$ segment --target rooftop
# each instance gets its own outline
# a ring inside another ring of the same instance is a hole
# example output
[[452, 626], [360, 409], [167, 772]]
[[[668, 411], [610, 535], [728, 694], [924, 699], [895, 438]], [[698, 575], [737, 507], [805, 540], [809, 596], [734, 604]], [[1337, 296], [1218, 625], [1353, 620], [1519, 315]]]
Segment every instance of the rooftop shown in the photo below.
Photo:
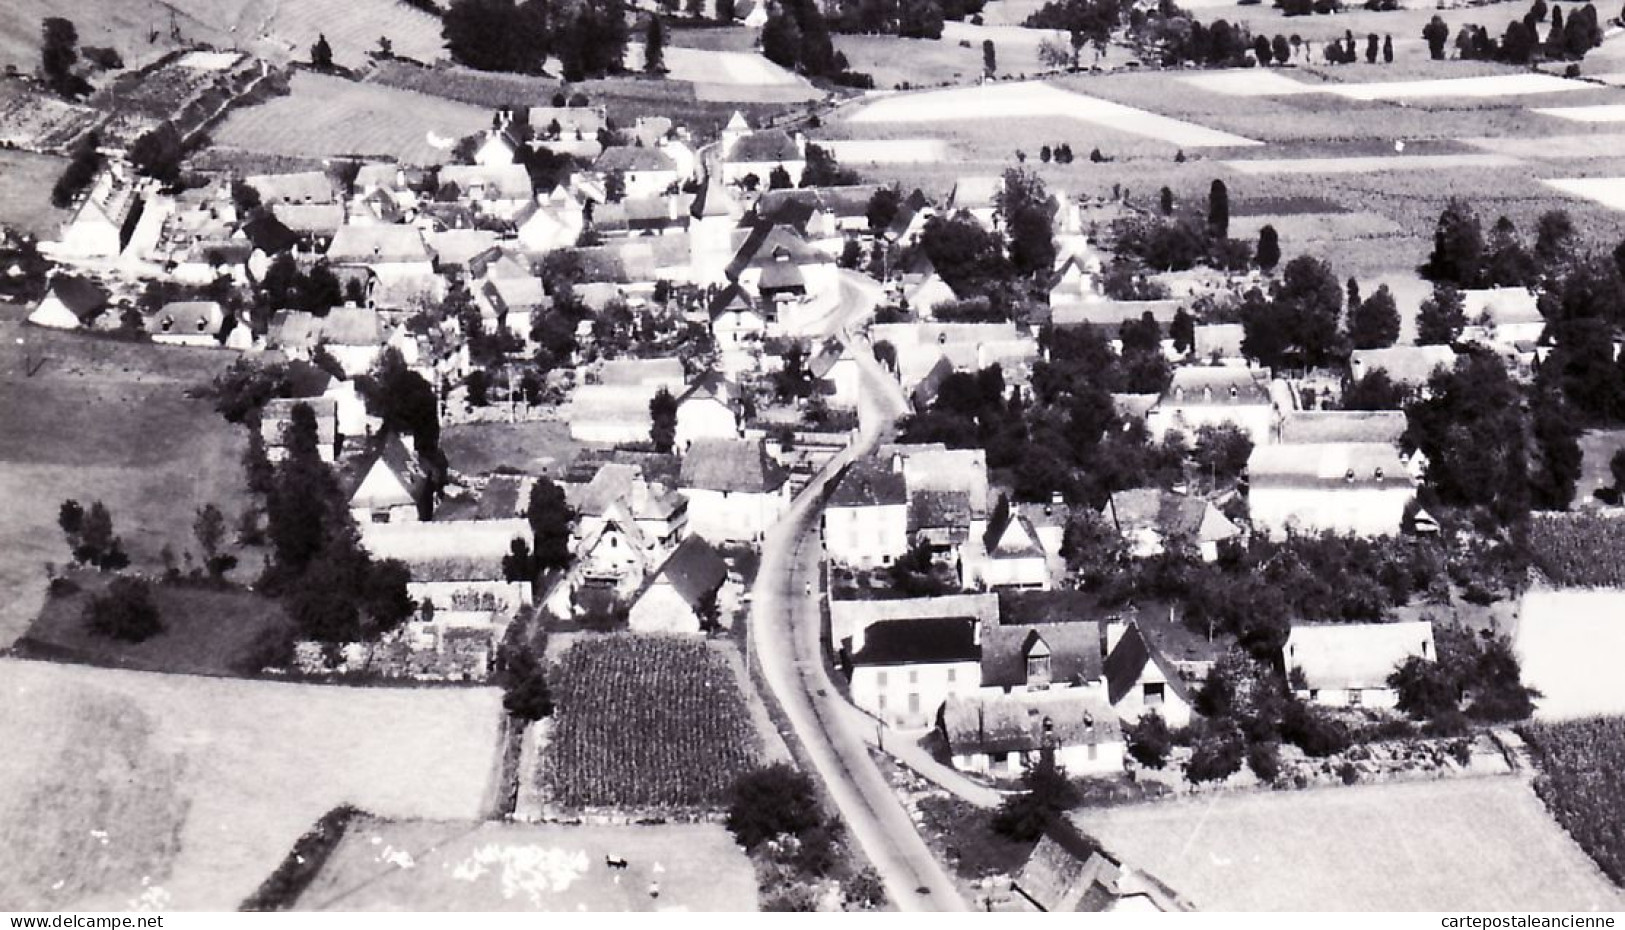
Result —
[[1386, 688], [1388, 676], [1411, 655], [1431, 659], [1437, 658], [1431, 622], [1422, 620], [1381, 624], [1294, 625], [1283, 651], [1286, 669], [1301, 668], [1308, 686], [1313, 689]]
[[922, 664], [976, 661], [980, 652], [976, 642], [978, 621], [968, 617], [937, 617], [933, 618], [884, 620], [868, 626], [864, 633], [862, 648], [853, 655], [852, 662], [855, 666]]

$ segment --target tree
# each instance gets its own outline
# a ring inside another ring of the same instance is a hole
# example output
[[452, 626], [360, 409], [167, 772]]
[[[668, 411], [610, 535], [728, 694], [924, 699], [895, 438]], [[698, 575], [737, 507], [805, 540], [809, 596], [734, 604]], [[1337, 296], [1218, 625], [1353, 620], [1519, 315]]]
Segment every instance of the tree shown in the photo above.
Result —
[[1365, 56], [1367, 63], [1373, 64], [1377, 61], [1379, 53], [1379, 38], [1377, 34], [1373, 33], [1368, 34]]
[[1270, 63], [1272, 56], [1272, 47], [1269, 39], [1266, 35], [1260, 34], [1253, 38], [1253, 47], [1254, 55], [1259, 65], [1264, 66]]
[[1497, 357], [1484, 353], [1467, 353], [1458, 358], [1454, 370], [1434, 372], [1424, 397], [1408, 406], [1405, 445], [1420, 450], [1427, 460], [1427, 485], [1445, 505], [1490, 507], [1497, 518], [1508, 521], [1521, 519], [1530, 508], [1529, 469], [1529, 425], [1520, 392]]
[[1379, 368], [1369, 372], [1360, 379], [1351, 383], [1344, 391], [1341, 401], [1342, 409], [1356, 411], [1401, 410], [1409, 397], [1409, 391], [1402, 385], [1395, 383], [1385, 369]]
[[438, 451], [440, 431], [438, 397], [433, 387], [419, 373], [408, 368], [401, 354], [392, 347], [384, 351], [370, 374], [357, 380], [358, 389], [366, 403], [368, 411], [383, 420], [383, 432], [396, 432], [412, 435], [416, 449], [420, 454], [431, 455]]
[[1257, 247], [1255, 251], [1255, 260], [1261, 270], [1268, 272], [1274, 269], [1280, 261], [1281, 255], [1278, 234], [1273, 225], [1265, 225], [1260, 229]]
[[453, 58], [462, 64], [479, 70], [530, 73], [540, 71], [552, 44], [547, 3], [542, 0], [526, 0], [522, 4], [512, 0], [454, 0], [442, 13], [442, 35]]
[[788, 69], [797, 69], [802, 45], [802, 33], [795, 17], [779, 8], [769, 14], [760, 36], [762, 54], [776, 64]]
[[218, 580], [236, 564], [236, 559], [222, 550], [226, 532], [226, 518], [218, 507], [211, 503], [199, 508], [193, 526], [194, 535], [205, 558], [205, 564], [211, 576]]
[[91, 89], [87, 82], [73, 73], [73, 67], [79, 58], [77, 30], [73, 22], [62, 17], [46, 17], [42, 23], [41, 70], [48, 85], [55, 92], [63, 96], [73, 97], [88, 93]]
[[1524, 22], [1516, 19], [1509, 22], [1502, 39], [1502, 52], [1508, 62], [1515, 64], [1527, 64], [1531, 62], [1538, 44], [1537, 36]]
[[865, 216], [870, 232], [876, 236], [885, 231], [893, 222], [902, 203], [901, 193], [896, 186], [879, 187], [871, 196], [866, 207]]
[[992, 819], [993, 830], [1016, 841], [1029, 842], [1037, 839], [1068, 810], [1078, 802], [1078, 792], [1056, 762], [1053, 749], [1041, 749], [1037, 762], [1024, 772], [1023, 781], [1026, 789], [1023, 793], [1007, 797]]
[[92, 631], [99, 635], [131, 643], [140, 643], [163, 631], [164, 627], [148, 582], [140, 578], [119, 577], [113, 579], [104, 592], [92, 598], [85, 608], [85, 621]]
[[1419, 270], [1427, 278], [1435, 282], [1445, 282], [1464, 289], [1476, 286], [1483, 259], [1483, 239], [1478, 218], [1467, 203], [1457, 198], [1452, 198], [1441, 213], [1436, 226], [1433, 250], [1428, 260]]
[[986, 75], [991, 76], [995, 74], [997, 70], [995, 45], [992, 39], [985, 39], [982, 43], [982, 49], [984, 72]]
[[[110, 512], [100, 500], [93, 502], [89, 510], [84, 512], [73, 553], [76, 562], [94, 566], [106, 572], [125, 568], [130, 560], [123, 550], [121, 537], [116, 536]], [[65, 529], [73, 520], [70, 504], [77, 506], [76, 502], [68, 501], [59, 512], [59, 524], [63, 524]], [[75, 536], [69, 533], [70, 545], [74, 542]]]
[[80, 544], [85, 522], [85, 510], [76, 500], [68, 499], [60, 505], [58, 515], [58, 523], [66, 536], [71, 549], [76, 549]]
[[1394, 59], [1394, 53], [1391, 35], [1385, 35], [1384, 38], [1382, 52], [1383, 60], [1385, 64], [1391, 64]]
[[769, 189], [788, 189], [794, 187], [794, 182], [786, 168], [782, 165], [774, 165], [769, 174]]
[[1458, 339], [1467, 322], [1461, 292], [1449, 283], [1436, 284], [1432, 295], [1423, 301], [1419, 309], [1417, 319], [1417, 345], [1451, 345]]
[[99, 135], [92, 130], [83, 136], [74, 145], [71, 157], [52, 189], [51, 198], [53, 206], [62, 209], [69, 208], [77, 196], [91, 184], [101, 167], [102, 159], [99, 150]]
[[651, 439], [657, 452], [668, 454], [672, 451], [675, 440], [677, 423], [678, 403], [676, 399], [666, 388], [662, 387], [651, 400], [649, 406], [651, 421]]
[[1193, 784], [1223, 780], [1240, 770], [1245, 757], [1246, 741], [1234, 723], [1227, 721], [1218, 721], [1203, 727], [1204, 732], [1193, 742], [1191, 757], [1186, 766], [1186, 778]]
[[1168, 216], [1172, 215], [1174, 207], [1174, 198], [1171, 189], [1167, 186], [1163, 186], [1160, 191], [1159, 196], [1159, 203], [1160, 209], [1163, 215]]
[[1176, 312], [1169, 329], [1169, 336], [1172, 341], [1176, 352], [1186, 355], [1193, 353], [1195, 349], [1195, 319], [1182, 305]]
[[831, 149], [808, 142], [805, 152], [805, 167], [800, 181], [801, 187], [818, 187], [847, 186], [859, 183], [859, 178], [856, 172], [842, 167], [836, 159]]
[[1625, 446], [1615, 450], [1610, 460], [1609, 466], [1615, 490], [1625, 492]]
[[1210, 189], [1208, 215], [1208, 228], [1211, 236], [1218, 239], [1223, 239], [1228, 237], [1230, 211], [1228, 190], [1222, 179], [1214, 179]]
[[1543, 274], [1554, 275], [1559, 272], [1574, 258], [1576, 231], [1572, 220], [1565, 210], [1557, 209], [1544, 212], [1537, 221], [1537, 233], [1533, 256]]
[[1509, 218], [1501, 215], [1492, 229], [1488, 240], [1482, 275], [1482, 284], [1488, 287], [1525, 287], [1535, 282], [1536, 272], [1534, 261], [1520, 242], [1515, 226]]
[[527, 509], [527, 518], [535, 540], [534, 556], [538, 569], [543, 571], [566, 568], [572, 559], [570, 548], [571, 529], [576, 515], [568, 503], [563, 490], [549, 478], [542, 477], [533, 486]]
[[319, 34], [318, 39], [312, 46], [310, 52], [310, 60], [312, 65], [318, 69], [327, 70], [333, 68], [333, 56], [332, 49], [324, 34]]
[[1283, 64], [1288, 62], [1292, 53], [1292, 48], [1290, 42], [1285, 36], [1277, 34], [1272, 41], [1272, 47], [1273, 55], [1277, 63]]
[[1432, 60], [1444, 60], [1446, 47], [1450, 34], [1449, 28], [1439, 16], [1435, 15], [1425, 27], [1422, 32], [1422, 38], [1427, 42]]
[[645, 72], [654, 75], [664, 74], [666, 70], [664, 59], [664, 49], [666, 42], [666, 32], [661, 16], [652, 14], [645, 32], [644, 67]]
[[1153, 711], [1141, 716], [1139, 720], [1128, 727], [1126, 735], [1128, 752], [1139, 763], [1147, 768], [1163, 769], [1173, 746], [1170, 730], [1160, 714]]
[[746, 851], [754, 850], [764, 842], [782, 836], [800, 836], [823, 825], [824, 819], [812, 781], [805, 775], [782, 762], [741, 775], [730, 788], [725, 825]]
[[1253, 449], [1253, 442], [1248, 433], [1234, 424], [1225, 423], [1217, 425], [1202, 425], [1196, 429], [1193, 458], [1198, 468], [1216, 481], [1234, 479], [1244, 471]]
[[499, 679], [504, 691], [503, 707], [514, 718], [532, 722], [550, 716], [553, 710], [553, 703], [543, 667], [535, 652], [527, 646], [509, 646], [505, 644], [499, 651], [500, 674]]
[[1351, 310], [1348, 322], [1349, 337], [1355, 349], [1373, 349], [1391, 347], [1397, 340], [1402, 322], [1396, 303], [1388, 286], [1384, 283], [1368, 298]]
[[732, 23], [735, 18], [735, 4], [734, 0], [716, 0], [715, 15], [717, 21], [725, 24]]
[[1054, 201], [1040, 177], [1028, 168], [1009, 168], [1004, 172], [1003, 183], [997, 198], [997, 209], [1004, 218], [1010, 240], [1009, 251], [1010, 263], [1019, 274], [1048, 274], [1054, 266], [1056, 251], [1053, 235], [1053, 225], [1050, 218]]
[[1397, 696], [1397, 708], [1416, 720], [1434, 720], [1457, 710], [1461, 696], [1460, 683], [1450, 671], [1438, 662], [1413, 655], [1404, 661], [1388, 678], [1389, 685], [1395, 689]]

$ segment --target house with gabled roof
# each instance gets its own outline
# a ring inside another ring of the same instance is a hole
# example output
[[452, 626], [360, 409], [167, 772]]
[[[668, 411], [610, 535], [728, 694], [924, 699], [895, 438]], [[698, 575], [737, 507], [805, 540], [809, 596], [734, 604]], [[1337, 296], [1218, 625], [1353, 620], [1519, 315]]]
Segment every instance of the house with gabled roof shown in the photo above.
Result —
[[701, 439], [693, 442], [684, 454], [678, 489], [689, 502], [689, 520], [691, 531], [715, 543], [756, 542], [762, 539], [773, 524], [788, 510], [792, 496], [787, 471], [769, 456], [762, 440], [734, 439]]
[[826, 553], [833, 564], [864, 569], [872, 569], [889, 565], [909, 552], [909, 494], [904, 476], [884, 463], [867, 460], [850, 465], [840, 479], [823, 512], [823, 539]]
[[889, 726], [904, 729], [923, 729], [933, 726], [944, 703], [952, 695], [974, 693], [978, 686], [981, 624], [973, 617], [935, 617], [916, 619], [884, 620], [854, 632], [849, 657], [852, 704]]
[[593, 163], [593, 170], [604, 176], [619, 175], [624, 183], [625, 196], [631, 198], [657, 197], [664, 194], [678, 185], [681, 180], [676, 163], [671, 156], [660, 148], [634, 145], [610, 147], [604, 150]]
[[598, 524], [616, 514], [630, 516], [645, 540], [652, 546], [667, 550], [677, 545], [687, 534], [687, 500], [668, 486], [665, 479], [650, 476], [638, 465], [625, 462], [612, 461], [600, 465], [585, 484], [571, 484], [566, 488], [570, 503], [577, 515], [576, 533], [579, 538], [594, 533]]
[[690, 204], [689, 239], [690, 280], [697, 285], [725, 285], [730, 283], [728, 270], [740, 243], [738, 225], [744, 209], [715, 176], [708, 176], [700, 191]]
[[410, 523], [429, 519], [433, 507], [432, 490], [428, 473], [414, 450], [409, 447], [405, 438], [398, 435], [385, 438], [367, 462], [359, 470], [360, 477], [350, 494], [349, 505], [352, 516], [358, 524]]
[[556, 249], [573, 247], [579, 239], [585, 223], [583, 204], [570, 191], [561, 186], [545, 197], [541, 197], [517, 211], [512, 217], [519, 242], [526, 251], [543, 254]]
[[892, 221], [882, 235], [889, 243], [907, 246], [915, 244], [926, 223], [936, 212], [929, 199], [919, 188], [915, 188], [901, 203]]
[[63, 224], [58, 241], [49, 245], [48, 254], [65, 259], [104, 259], [118, 257], [129, 244], [144, 207], [144, 183], [123, 164], [116, 161], [97, 176], [68, 221]]
[[837, 409], [854, 410], [858, 407], [862, 389], [862, 372], [849, 344], [832, 338], [807, 363], [808, 372], [817, 384], [817, 390], [829, 406]]
[[334, 204], [338, 202], [336, 187], [332, 178], [323, 171], [306, 171], [267, 175], [252, 175], [244, 178], [244, 183], [259, 193], [261, 205], [292, 204]]
[[52, 277], [45, 295], [28, 316], [28, 322], [43, 327], [58, 329], [78, 329], [88, 326], [105, 311], [109, 303], [109, 295], [98, 285], [88, 279], [66, 274], [58, 274]]
[[1442, 368], [1448, 371], [1454, 368], [1458, 354], [1451, 346], [1430, 345], [1426, 346], [1394, 346], [1380, 349], [1354, 350], [1349, 357], [1350, 375], [1354, 381], [1362, 380], [1366, 375], [1379, 370], [1386, 372], [1392, 382], [1416, 391], [1425, 388], [1433, 373]]
[[700, 377], [678, 398], [675, 448], [680, 453], [688, 449], [694, 441], [702, 439], [731, 439], [740, 437], [742, 424], [739, 389], [720, 374], [712, 372]]
[[484, 138], [475, 150], [473, 156], [473, 164], [484, 167], [498, 167], [514, 165], [521, 143], [512, 130], [512, 126], [507, 125], [487, 130]]
[[754, 370], [758, 367], [767, 327], [766, 317], [750, 294], [737, 284], [731, 283], [716, 294], [709, 304], [710, 328], [713, 340], [718, 350], [722, 371], [732, 374]]
[[727, 277], [760, 298], [764, 306], [773, 306], [779, 301], [834, 294], [839, 285], [838, 269], [835, 261], [827, 254], [813, 247], [790, 227], [763, 225], [753, 227], [727, 268]]
[[1161, 554], [1169, 542], [1175, 540], [1195, 550], [1205, 562], [1217, 561], [1221, 545], [1240, 539], [1242, 531], [1207, 500], [1158, 488], [1138, 488], [1113, 493], [1101, 513], [1127, 544], [1129, 554], [1139, 559]]
[[1157, 713], [1171, 728], [1189, 725], [1194, 705], [1194, 695], [1174, 664], [1146, 638], [1138, 623], [1132, 620], [1126, 623], [1112, 621], [1106, 625], [1107, 654], [1102, 667], [1107, 689], [1107, 701], [1123, 721], [1132, 723], [1149, 713]]
[[464, 202], [479, 213], [505, 219], [513, 218], [520, 209], [532, 202], [533, 194], [530, 175], [522, 165], [448, 165], [441, 168], [437, 177], [439, 188], [436, 194], [436, 200]]
[[1047, 751], [1053, 753], [1055, 761], [1070, 776], [1110, 775], [1122, 773], [1127, 746], [1117, 714], [1092, 690], [1066, 689], [1029, 695], [975, 694], [949, 696], [943, 705], [941, 728], [954, 767], [962, 771], [1017, 777]]
[[1290, 532], [1352, 534], [1362, 536], [1395, 536], [1402, 530], [1405, 510], [1415, 498], [1417, 482], [1394, 444], [1378, 443], [1327, 443], [1259, 446], [1252, 451], [1247, 468], [1247, 495], [1250, 515], [1255, 526], [1277, 540]]
[[1273, 442], [1278, 412], [1270, 392], [1267, 374], [1250, 370], [1220, 367], [1180, 367], [1175, 369], [1170, 383], [1146, 417], [1147, 431], [1160, 443], [1169, 432], [1180, 431], [1190, 440], [1201, 427], [1228, 425], [1241, 429], [1258, 446]]
[[997, 509], [987, 524], [980, 547], [965, 554], [963, 572], [965, 585], [991, 590], [1009, 588], [1048, 590], [1054, 586], [1061, 563], [1058, 540], [1050, 540], [1059, 532], [1041, 533], [1036, 519], [1042, 519], [1041, 512], [1014, 506], [1005, 506]]
[[964, 212], [973, 217], [976, 221], [989, 230], [999, 229], [998, 199], [1003, 189], [1003, 178], [998, 176], [964, 176], [956, 179], [948, 199], [947, 212], [952, 213]]
[[699, 633], [715, 626], [720, 620], [719, 597], [728, 579], [728, 565], [711, 545], [699, 537], [690, 537], [682, 542], [651, 576], [633, 600], [629, 610], [628, 625], [633, 632], [654, 633]]
[[212, 301], [179, 301], [164, 305], [147, 320], [148, 336], [158, 344], [209, 347], [218, 346], [220, 333], [225, 323], [225, 315], [219, 303]]
[[1387, 679], [1406, 661], [1413, 657], [1436, 662], [1438, 658], [1431, 620], [1386, 623], [1294, 624], [1283, 649], [1283, 662], [1298, 697], [1321, 705], [1389, 709], [1397, 706], [1398, 694]]
[[792, 186], [799, 186], [806, 164], [804, 136], [777, 129], [754, 131], [739, 128], [740, 119], [730, 122], [723, 132], [718, 165], [722, 182], [753, 188], [768, 189], [774, 169], [783, 169], [789, 176]]

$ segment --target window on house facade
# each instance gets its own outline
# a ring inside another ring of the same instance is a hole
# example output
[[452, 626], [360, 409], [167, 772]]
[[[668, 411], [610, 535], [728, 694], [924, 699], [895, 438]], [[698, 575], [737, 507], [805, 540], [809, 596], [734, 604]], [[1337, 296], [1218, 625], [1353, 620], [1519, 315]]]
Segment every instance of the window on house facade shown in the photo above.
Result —
[[920, 711], [920, 697], [918, 693], [910, 693], [908, 696], [908, 713], [911, 715], [917, 715]]
[[1148, 707], [1161, 705], [1165, 698], [1165, 683], [1158, 682], [1143, 684], [1143, 702]]
[[888, 674], [884, 671], [878, 671], [876, 677], [877, 685], [883, 689], [888, 683]]
[[1050, 656], [1044, 656], [1029, 656], [1027, 660], [1027, 683], [1030, 688], [1046, 688], [1051, 680], [1051, 669]]
[[1098, 745], [1092, 742], [1087, 745], [1087, 759], [1090, 761], [1095, 761], [1098, 757]]
[[1348, 690], [1348, 704], [1351, 706], [1360, 706], [1363, 702], [1363, 693], [1361, 689], [1354, 688]]
[[910, 670], [908, 674], [908, 680], [909, 684], [917, 684], [919, 679], [919, 674], [917, 670]]
[[371, 519], [374, 524], [386, 524], [390, 522], [390, 514], [388, 510], [378, 510], [372, 512]]

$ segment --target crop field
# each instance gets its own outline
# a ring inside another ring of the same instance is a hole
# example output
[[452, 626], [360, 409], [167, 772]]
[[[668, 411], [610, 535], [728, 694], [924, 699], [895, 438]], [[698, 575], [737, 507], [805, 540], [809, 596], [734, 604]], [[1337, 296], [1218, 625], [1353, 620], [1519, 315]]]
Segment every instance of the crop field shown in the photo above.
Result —
[[15, 79], [0, 79], [0, 144], [36, 150], [56, 151], [68, 148], [74, 140], [94, 123], [98, 116], [97, 111], [88, 106], [63, 100]]
[[218, 147], [289, 156], [356, 155], [394, 159], [407, 164], [438, 164], [449, 159], [451, 147], [461, 137], [489, 127], [491, 116], [487, 110], [430, 96], [308, 72], [296, 72], [290, 81], [291, 93], [254, 106], [236, 109], [212, 132]]
[[552, 688], [557, 706], [552, 739], [544, 752], [541, 775], [553, 801], [566, 808], [714, 809], [720, 806], [733, 779], [757, 765], [762, 753], [745, 702], [726, 658], [703, 641], [664, 636], [619, 636], [581, 639], [562, 656]]
[[7, 867], [0, 871], [0, 910], [234, 909], [276, 867], [293, 843], [321, 814], [343, 802], [392, 818], [474, 819], [484, 815], [494, 791], [501, 695], [493, 689], [358, 689], [157, 674], [0, 659], [0, 687], [7, 709], [0, 722], [0, 840], [7, 852]]
[[1562, 723], [1536, 723], [1521, 729], [1533, 752], [1539, 774], [1534, 781], [1534, 788], [1553, 816], [1616, 884], [1625, 884], [1625, 835], [1619, 830], [1625, 816], [1625, 719], [1614, 717], [1596, 717]]
[[389, 38], [395, 55], [430, 63], [446, 56], [438, 18], [394, 0], [252, 0], [244, 17], [254, 22], [258, 34], [282, 49], [294, 60], [308, 60], [308, 49], [324, 34], [332, 47], [335, 64], [357, 69], [368, 64], [366, 53], [377, 49], [380, 36]]
[[[197, 509], [208, 502], [235, 516], [249, 505], [240, 462], [247, 435], [214, 412], [209, 402], [185, 395], [230, 363], [235, 353], [121, 342], [20, 326], [10, 314], [0, 325], [0, 423], [0, 501], [7, 515], [0, 523], [0, 645], [9, 645], [39, 613], [46, 583], [44, 562], [67, 563], [70, 555], [55, 519], [62, 500], [104, 501], [137, 569], [157, 570], [160, 550], [168, 543], [177, 553], [193, 546], [191, 526]], [[25, 374], [30, 363], [41, 366], [32, 378]]]
[[58, 209], [51, 204], [50, 196], [52, 188], [67, 163], [67, 159], [17, 150], [0, 150], [0, 224], [27, 232], [43, 238], [54, 238], [60, 234], [60, 225], [70, 217], [68, 211]]
[[1625, 590], [1615, 587], [1588, 589], [1531, 589], [1520, 600], [1514, 647], [1521, 663], [1524, 683], [1542, 693], [1536, 702], [1536, 717], [1542, 720], [1563, 720], [1598, 714], [1625, 714], [1625, 700], [1609, 657], [1625, 645]]
[[1410, 100], [1420, 98], [1441, 98], [1455, 100], [1466, 98], [1493, 98], [1590, 90], [1594, 87], [1584, 82], [1543, 74], [1524, 73], [1415, 81], [1352, 83], [1323, 86], [1325, 91], [1350, 98], [1364, 100]]
[[1081, 829], [1136, 868], [1157, 876], [1204, 911], [1613, 911], [1625, 906], [1625, 899], [1548, 816], [1539, 799], [1521, 779], [1484, 777], [1421, 782], [1222, 795], [1083, 812], [1074, 816]]
[[[364, 817], [353, 824], [294, 909], [335, 911], [740, 912], [757, 910], [756, 882], [751, 862], [723, 827], [711, 824], [601, 826], [548, 824], [388, 821]], [[625, 869], [609, 869], [605, 858], [625, 859]], [[658, 897], [649, 893], [658, 882]]]
[[1430, 155], [1396, 154], [1386, 156], [1365, 156], [1287, 159], [1272, 158], [1233, 160], [1226, 163], [1227, 167], [1243, 174], [1274, 176], [1290, 174], [1320, 175], [1354, 173], [1383, 173], [1397, 171], [1446, 170], [1464, 168], [1494, 168], [1518, 165], [1520, 161], [1509, 156], [1491, 153]]
[[847, 167], [855, 167], [865, 164], [873, 165], [905, 163], [931, 163], [940, 162], [949, 158], [949, 145], [942, 139], [897, 139], [893, 140], [842, 140], [822, 141], [820, 145], [831, 152], [837, 160]]
[[880, 99], [851, 116], [850, 123], [910, 123], [967, 120], [989, 120], [1013, 117], [1067, 118], [1183, 146], [1198, 147], [1234, 147], [1258, 144], [1251, 140], [1143, 110], [1063, 90], [1041, 82], [1028, 82], [984, 85]]

